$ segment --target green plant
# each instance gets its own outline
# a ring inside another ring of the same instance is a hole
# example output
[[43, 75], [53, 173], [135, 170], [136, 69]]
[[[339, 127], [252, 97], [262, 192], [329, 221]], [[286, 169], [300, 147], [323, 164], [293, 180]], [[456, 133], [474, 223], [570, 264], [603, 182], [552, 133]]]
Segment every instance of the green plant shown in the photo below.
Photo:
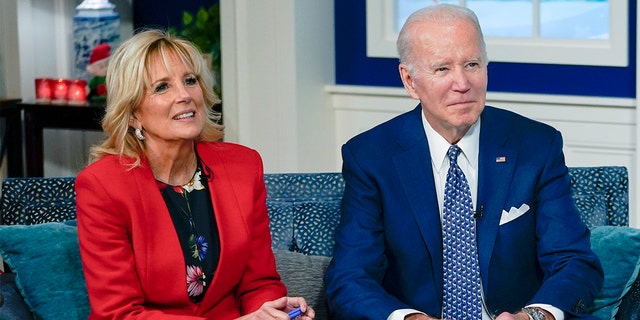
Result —
[[211, 55], [213, 73], [215, 78], [215, 84], [214, 89], [219, 96], [221, 91], [219, 87], [220, 81], [221, 59], [220, 48], [220, 19], [219, 4], [216, 3], [207, 9], [200, 7], [196, 14], [186, 11], [183, 12], [182, 25], [179, 30], [172, 26], [169, 30], [172, 34], [180, 36], [193, 42], [199, 48], [202, 53]]

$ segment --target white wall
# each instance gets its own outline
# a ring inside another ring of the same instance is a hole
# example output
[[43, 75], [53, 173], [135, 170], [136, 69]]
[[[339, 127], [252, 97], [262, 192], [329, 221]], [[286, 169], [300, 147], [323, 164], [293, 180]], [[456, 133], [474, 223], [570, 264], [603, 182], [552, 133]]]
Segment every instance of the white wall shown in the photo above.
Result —
[[19, 68], [20, 65], [18, 45], [17, 22], [17, 5], [16, 1], [5, 1], [0, 4], [0, 97], [15, 98], [20, 97]]
[[[350, 137], [413, 107], [415, 103], [400, 88], [378, 88], [334, 86], [333, 1], [301, 0], [221, 0], [224, 116], [227, 140], [244, 144], [256, 149], [263, 155], [266, 172], [298, 172], [339, 171], [341, 162], [338, 148]], [[640, 227], [640, 213], [638, 209], [640, 172], [637, 99], [616, 99], [581, 97], [507, 94], [490, 92], [488, 96], [489, 104], [513, 110], [530, 117], [553, 125], [563, 132], [568, 166], [623, 165], [629, 168], [631, 213], [631, 225]], [[33, 95], [33, 78], [47, 71], [62, 76], [71, 71], [70, 49], [71, 19], [75, 8], [65, 0], [1, 0], [0, 5], [2, 57], [16, 47], [15, 42], [19, 38], [19, 54], [0, 61], [8, 74], [19, 64], [21, 72], [3, 76], [21, 85], [20, 91], [25, 99]], [[82, 153], [67, 133], [50, 145], [64, 153]], [[74, 172], [63, 165], [73, 161], [47, 160], [51, 168], [46, 175], [68, 175]], [[121, 9], [133, 0], [112, 1]], [[127, 20], [123, 17], [123, 29], [129, 27]], [[18, 19], [11, 19], [13, 12], [17, 12]], [[11, 23], [20, 25], [12, 30]]]
[[[332, 9], [330, 4], [311, 0], [236, 0], [222, 0], [223, 96], [227, 140], [234, 141], [256, 148], [264, 156], [266, 172], [339, 171], [341, 165], [340, 146], [352, 136], [392, 117], [413, 108], [417, 104], [400, 88], [341, 86], [333, 85], [333, 46]], [[636, 99], [616, 99], [587, 97], [510, 94], [489, 92], [488, 104], [512, 110], [555, 127], [563, 133], [566, 158], [568, 166], [622, 165], [629, 169], [631, 225], [640, 227], [640, 212], [637, 212], [639, 171]], [[316, 41], [307, 46], [300, 43], [306, 37]], [[311, 55], [306, 61], [300, 57]]]
[[221, 0], [222, 35], [223, 113], [227, 141], [237, 142], [255, 148], [262, 154], [266, 172], [335, 171], [333, 149], [334, 121], [328, 93], [323, 90], [324, 85], [332, 83], [334, 78], [333, 1], [301, 0]]
[[635, 189], [631, 189], [630, 194], [630, 201], [634, 204], [634, 211], [632, 211], [632, 220], [631, 225], [640, 228], [640, 63], [638, 60], [640, 44], [640, 24], [637, 20], [637, 17], [640, 17], [640, 6], [636, 5], [636, 61], [636, 103], [635, 108], [636, 112], [635, 125], [636, 130], [635, 135], [636, 142], [635, 149], [635, 177], [630, 178], [635, 181]]
[[[638, 172], [640, 168], [637, 155], [638, 145], [636, 99], [627, 99], [519, 94], [512, 94], [489, 92], [487, 96], [487, 104], [510, 110], [551, 125], [562, 132], [564, 140], [564, 149], [567, 165], [572, 167], [583, 166], [605, 166], [609, 165], [626, 166], [629, 172], [630, 192], [630, 225], [640, 227], [640, 212], [638, 212]], [[418, 102], [410, 98], [402, 88], [386, 88], [343, 86], [327, 86], [326, 90], [331, 92], [336, 119], [336, 166], [340, 164], [339, 146], [355, 135], [414, 107]]]

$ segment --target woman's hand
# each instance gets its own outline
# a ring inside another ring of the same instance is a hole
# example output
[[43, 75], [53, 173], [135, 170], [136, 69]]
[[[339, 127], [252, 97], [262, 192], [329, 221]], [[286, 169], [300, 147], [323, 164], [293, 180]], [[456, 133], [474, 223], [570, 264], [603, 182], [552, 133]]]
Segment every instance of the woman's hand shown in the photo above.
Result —
[[312, 320], [315, 316], [314, 310], [308, 306], [304, 298], [300, 297], [286, 297], [286, 296], [276, 300], [265, 302], [259, 309], [238, 319], [239, 320], [271, 320], [275, 319], [288, 320], [290, 319], [288, 313], [289, 312], [299, 307], [302, 312], [302, 314], [295, 319], [302, 320]]

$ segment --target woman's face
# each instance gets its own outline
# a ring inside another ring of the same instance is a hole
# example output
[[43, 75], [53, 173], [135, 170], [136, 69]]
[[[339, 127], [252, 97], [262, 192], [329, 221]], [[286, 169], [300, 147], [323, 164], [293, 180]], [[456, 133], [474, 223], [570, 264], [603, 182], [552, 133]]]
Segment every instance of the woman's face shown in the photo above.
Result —
[[166, 148], [170, 146], [187, 142], [191, 143], [198, 137], [204, 127], [206, 112], [204, 106], [203, 94], [195, 72], [184, 65], [176, 54], [168, 54], [166, 68], [160, 55], [156, 55], [151, 58], [149, 74], [150, 86], [146, 88], [143, 100], [135, 112], [131, 122], [131, 127], [143, 129], [143, 133], [147, 147], [157, 147]]

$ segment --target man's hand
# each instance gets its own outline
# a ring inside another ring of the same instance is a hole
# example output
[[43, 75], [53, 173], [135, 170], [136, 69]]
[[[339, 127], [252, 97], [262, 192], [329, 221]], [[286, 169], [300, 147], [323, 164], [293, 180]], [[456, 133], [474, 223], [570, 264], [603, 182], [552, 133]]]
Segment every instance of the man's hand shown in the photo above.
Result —
[[433, 318], [428, 316], [424, 314], [418, 313], [416, 313], [405, 316], [404, 320], [438, 320], [438, 318]]
[[516, 313], [517, 314], [512, 314], [507, 312], [503, 312], [494, 319], [497, 320], [530, 320], [530, 317], [526, 314], [522, 312]]
[[[519, 312], [515, 314], [512, 314], [505, 312], [496, 317], [495, 320], [530, 320], [530, 316], [523, 312]], [[555, 320], [555, 318], [552, 314], [545, 310], [541, 308], [536, 308], [539, 310], [544, 314], [547, 320]]]

